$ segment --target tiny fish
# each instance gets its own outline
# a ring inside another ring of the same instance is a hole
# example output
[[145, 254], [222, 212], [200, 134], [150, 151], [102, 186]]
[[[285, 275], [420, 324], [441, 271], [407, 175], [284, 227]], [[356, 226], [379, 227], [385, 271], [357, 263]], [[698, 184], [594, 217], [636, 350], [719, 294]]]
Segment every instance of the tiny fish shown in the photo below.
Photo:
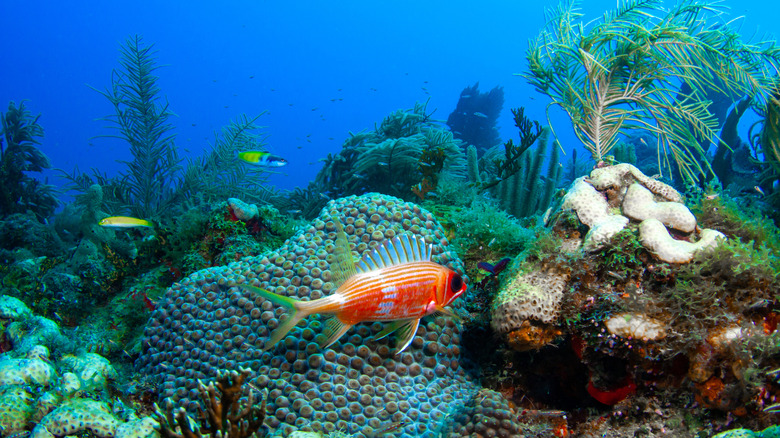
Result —
[[764, 191], [758, 186], [756, 186], [758, 185], [754, 186], [754, 190], [763, 196], [765, 195]]
[[496, 275], [505, 269], [511, 259], [507, 257], [502, 259], [494, 265], [487, 262], [482, 262], [478, 263], [478, 267], [494, 275]]
[[520, 412], [519, 416], [525, 416], [548, 417], [564, 417], [567, 415], [566, 411], [558, 410], [541, 410], [529, 409], [525, 409]]
[[104, 218], [99, 221], [97, 225], [108, 228], [126, 228], [149, 227], [153, 227], [153, 224], [147, 220], [124, 216], [113, 216]]
[[401, 421], [399, 422], [394, 422], [375, 430], [369, 434], [369, 438], [378, 438], [386, 434], [391, 433], [395, 433], [408, 424], [408, 421]]
[[302, 319], [314, 314], [333, 315], [327, 320], [321, 347], [326, 348], [334, 343], [354, 325], [362, 322], [373, 321], [386, 322], [384, 329], [377, 334], [375, 339], [381, 339], [396, 331], [399, 335], [397, 354], [409, 347], [417, 331], [421, 318], [435, 312], [457, 317], [453, 312], [445, 308], [466, 291], [467, 286], [460, 275], [446, 267], [431, 261], [432, 246], [419, 236], [404, 234], [385, 241], [363, 257], [359, 263], [354, 263], [348, 240], [340, 223], [334, 218], [337, 232], [333, 254], [335, 260], [331, 263], [332, 279], [337, 288], [332, 295], [309, 301], [301, 301], [256, 287], [244, 284], [238, 286], [288, 310], [288, 317], [274, 330], [264, 346], [265, 351], [269, 350], [286, 336]]
[[245, 162], [263, 167], [281, 167], [287, 165], [287, 160], [278, 156], [273, 155], [267, 152], [257, 151], [245, 151], [238, 154], [239, 159]]
[[489, 117], [485, 114], [481, 112], [474, 112], [473, 115], [479, 117], [483, 118], [487, 118]]
[[465, 95], [461, 95], [461, 98], [471, 98], [472, 96], [468, 94], [463, 94]]

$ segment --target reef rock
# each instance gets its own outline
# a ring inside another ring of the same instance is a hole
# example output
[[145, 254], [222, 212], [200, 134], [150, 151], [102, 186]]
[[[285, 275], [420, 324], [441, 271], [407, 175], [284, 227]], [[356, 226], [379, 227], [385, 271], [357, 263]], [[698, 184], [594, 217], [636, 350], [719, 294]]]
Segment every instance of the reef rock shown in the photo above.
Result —
[[609, 333], [623, 338], [636, 339], [646, 342], [660, 340], [666, 337], [665, 323], [642, 314], [620, 313], [611, 317], [604, 322]]

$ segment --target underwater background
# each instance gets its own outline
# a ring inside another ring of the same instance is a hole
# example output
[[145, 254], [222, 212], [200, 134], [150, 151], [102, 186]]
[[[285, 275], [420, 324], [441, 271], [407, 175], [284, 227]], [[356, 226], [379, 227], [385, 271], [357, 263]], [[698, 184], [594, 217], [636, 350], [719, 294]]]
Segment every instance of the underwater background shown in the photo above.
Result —
[[[780, 436], [780, 232], [780, 52], [774, 38], [780, 6], [768, 1], [588, 1], [388, 2], [3, 2], [0, 6], [0, 183], [0, 433], [4, 437], [111, 437], [280, 436], [315, 437]], [[447, 275], [412, 312], [395, 318], [381, 317], [398, 303], [389, 272], [399, 270], [422, 283], [427, 259]], [[297, 326], [284, 325], [302, 304], [337, 295], [343, 308], [309, 313]], [[349, 278], [366, 274], [386, 279], [375, 291], [348, 292]], [[346, 317], [349, 298], [363, 311], [358, 319]]]

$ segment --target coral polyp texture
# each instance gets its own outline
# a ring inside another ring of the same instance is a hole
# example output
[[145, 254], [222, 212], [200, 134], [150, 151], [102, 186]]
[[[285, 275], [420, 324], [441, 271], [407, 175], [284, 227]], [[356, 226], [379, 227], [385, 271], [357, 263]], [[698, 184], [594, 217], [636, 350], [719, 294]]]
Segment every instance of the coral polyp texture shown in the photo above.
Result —
[[552, 325], [558, 320], [560, 305], [569, 275], [554, 268], [546, 268], [533, 263], [521, 263], [519, 267], [514, 268], [503, 283], [493, 303], [491, 325], [496, 332], [507, 337], [509, 345], [515, 350], [522, 351], [541, 348], [553, 340], [558, 332]]
[[160, 301], [145, 330], [144, 350], [136, 365], [142, 373], [159, 381], [160, 398], [170, 398], [174, 404], [195, 413], [199, 403], [198, 380], [213, 380], [219, 370], [243, 368], [252, 369], [251, 387], [268, 390], [268, 428], [286, 433], [299, 429], [327, 432], [337, 431], [368, 434], [393, 422], [404, 422], [399, 432], [404, 436], [435, 436], [433, 431], [459, 403], [476, 393], [479, 388], [468, 379], [460, 364], [460, 328], [457, 321], [444, 315], [424, 318], [408, 350], [398, 354], [393, 338], [372, 339], [383, 327], [382, 323], [358, 324], [329, 349], [320, 349], [324, 325], [320, 317], [309, 317], [274, 348], [264, 352], [263, 346], [271, 331], [278, 325], [285, 310], [235, 285], [247, 283], [296, 299], [316, 299], [335, 292], [330, 267], [336, 234], [335, 217], [342, 223], [355, 259], [385, 240], [402, 233], [409, 233], [424, 237], [433, 247], [433, 260], [462, 274], [463, 266], [455, 253], [450, 251], [442, 228], [430, 213], [416, 205], [376, 193], [331, 200], [317, 218], [301, 229], [278, 250], [220, 267], [197, 272], [172, 287]]

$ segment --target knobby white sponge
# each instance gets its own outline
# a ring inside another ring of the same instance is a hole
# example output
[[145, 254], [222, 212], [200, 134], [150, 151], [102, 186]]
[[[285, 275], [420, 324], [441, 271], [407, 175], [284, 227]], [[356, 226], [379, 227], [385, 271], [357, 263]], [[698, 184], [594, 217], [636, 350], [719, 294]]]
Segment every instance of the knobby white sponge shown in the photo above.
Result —
[[705, 229], [701, 231], [699, 240], [696, 242], [689, 242], [675, 239], [671, 236], [662, 222], [657, 219], [651, 218], [643, 221], [639, 226], [640, 240], [644, 247], [653, 253], [657, 257], [663, 261], [671, 263], [686, 263], [690, 261], [697, 252], [709, 248], [715, 247], [719, 239], [726, 239], [724, 234], [712, 229]]
[[622, 210], [623, 214], [632, 219], [640, 221], [651, 218], [657, 219], [667, 226], [686, 233], [690, 233], [694, 231], [697, 223], [696, 218], [684, 204], [677, 202], [655, 202], [653, 193], [648, 189], [638, 183], [633, 183], [628, 189], [625, 195], [622, 205]]
[[586, 235], [583, 244], [584, 251], [594, 251], [599, 249], [611, 240], [613, 236], [622, 230], [628, 225], [629, 221], [627, 217], [620, 215], [610, 215], [592, 226]]
[[563, 199], [562, 209], [567, 210], [574, 210], [582, 223], [590, 227], [606, 218], [609, 214], [609, 207], [606, 199], [604, 195], [596, 190], [592, 185], [585, 181], [585, 177], [580, 177], [573, 182], [572, 186], [567, 192]]
[[598, 249], [611, 239], [613, 235], [625, 228], [629, 221], [625, 216], [610, 214], [609, 207], [605, 196], [594, 188], [587, 180], [583, 177], [576, 180], [565, 196], [562, 206], [563, 210], [574, 210], [581, 222], [590, 228], [583, 242], [583, 250], [592, 251]]
[[619, 190], [624, 190], [634, 182], [638, 182], [655, 194], [660, 196], [669, 201], [676, 202], [682, 202], [682, 196], [672, 187], [660, 181], [645, 175], [637, 168], [630, 164], [622, 163], [616, 165], [597, 168], [592, 171], [589, 178], [589, 182], [598, 190], [605, 190], [611, 188]]

